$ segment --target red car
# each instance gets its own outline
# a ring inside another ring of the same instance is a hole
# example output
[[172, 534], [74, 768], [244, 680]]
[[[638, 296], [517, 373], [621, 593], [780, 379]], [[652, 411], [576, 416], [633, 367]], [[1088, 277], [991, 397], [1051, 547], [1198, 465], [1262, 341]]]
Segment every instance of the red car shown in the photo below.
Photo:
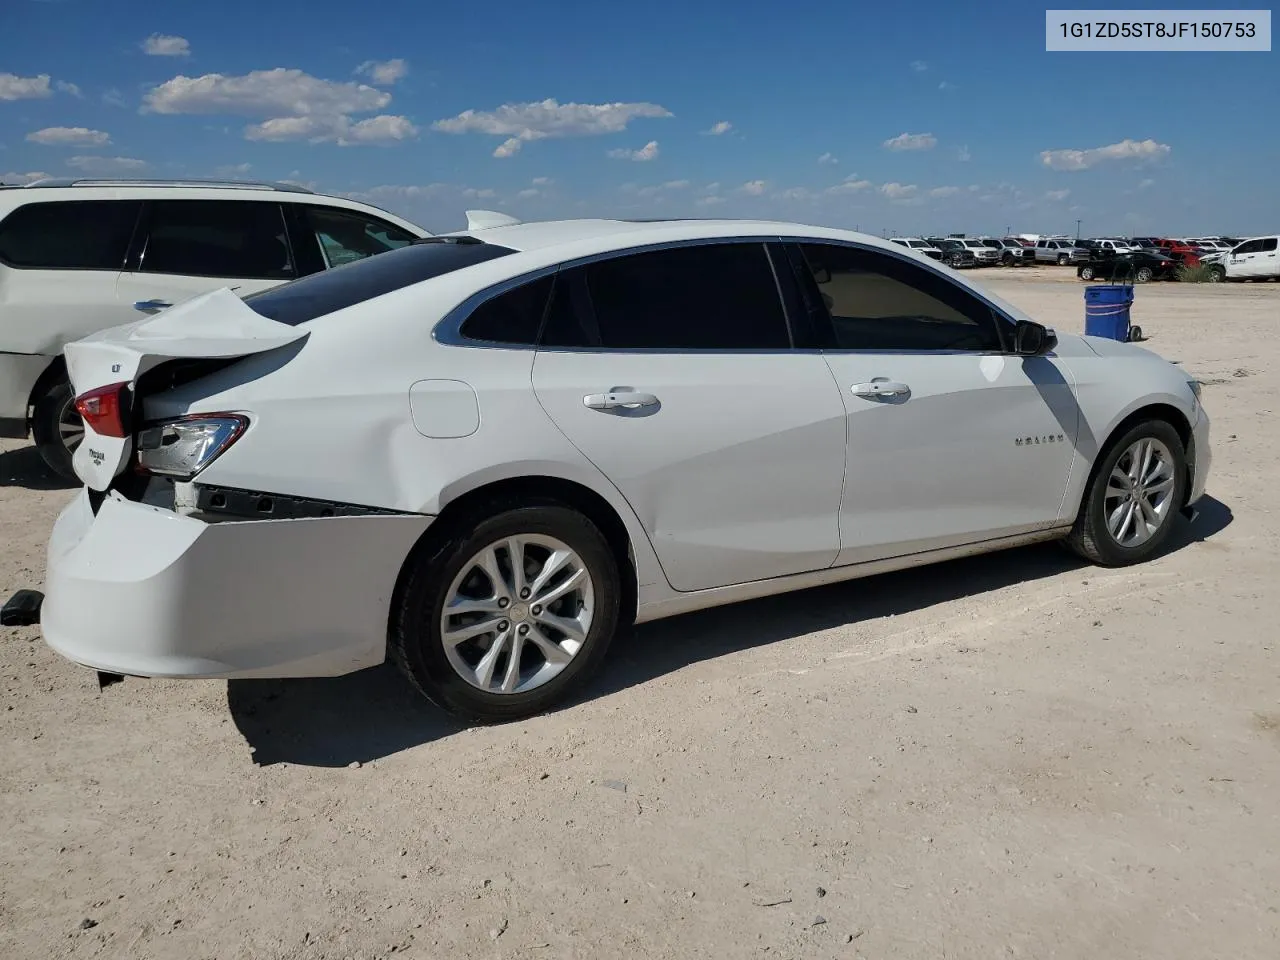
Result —
[[1173, 239], [1161, 239], [1156, 242], [1158, 247], [1171, 257], [1190, 267], [1198, 266], [1199, 262], [1199, 255], [1201, 251], [1196, 247], [1183, 240]]

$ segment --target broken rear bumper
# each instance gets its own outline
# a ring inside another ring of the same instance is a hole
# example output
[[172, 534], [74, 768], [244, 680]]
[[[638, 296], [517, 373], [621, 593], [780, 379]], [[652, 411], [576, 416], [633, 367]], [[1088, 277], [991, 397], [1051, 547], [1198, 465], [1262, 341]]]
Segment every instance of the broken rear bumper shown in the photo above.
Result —
[[223, 678], [337, 676], [383, 662], [389, 606], [401, 565], [432, 518], [415, 514], [287, 520], [207, 522], [108, 494], [95, 514], [83, 489], [56, 521], [49, 544], [41, 627], [48, 646], [70, 660], [101, 671], [148, 677]]

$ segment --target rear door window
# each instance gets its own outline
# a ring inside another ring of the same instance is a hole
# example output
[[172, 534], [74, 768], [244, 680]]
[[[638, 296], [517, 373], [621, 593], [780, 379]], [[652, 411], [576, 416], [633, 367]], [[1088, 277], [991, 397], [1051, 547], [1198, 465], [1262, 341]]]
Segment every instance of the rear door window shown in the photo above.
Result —
[[278, 203], [258, 201], [187, 200], [152, 201], [148, 221], [148, 233], [139, 270], [144, 273], [176, 274], [189, 276], [284, 280], [296, 276], [281, 209]]
[[525, 283], [489, 299], [476, 308], [461, 325], [460, 334], [467, 339], [512, 345], [531, 346], [536, 344], [554, 281], [554, 274]]
[[327, 267], [333, 267], [406, 246], [416, 238], [413, 234], [384, 221], [343, 209], [309, 205], [306, 209], [307, 223], [317, 242]]
[[68, 201], [27, 203], [15, 210], [0, 224], [0, 261], [12, 267], [35, 269], [104, 270], [118, 271], [122, 269], [141, 205], [139, 201]]

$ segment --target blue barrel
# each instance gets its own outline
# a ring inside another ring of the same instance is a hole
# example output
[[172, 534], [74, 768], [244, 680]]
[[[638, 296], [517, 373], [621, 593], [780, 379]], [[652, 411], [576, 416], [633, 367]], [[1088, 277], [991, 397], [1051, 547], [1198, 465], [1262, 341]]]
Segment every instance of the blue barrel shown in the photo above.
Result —
[[1088, 286], [1085, 290], [1085, 335], [1128, 341], [1130, 333], [1130, 308], [1134, 300], [1133, 287], [1128, 285], [1099, 285]]

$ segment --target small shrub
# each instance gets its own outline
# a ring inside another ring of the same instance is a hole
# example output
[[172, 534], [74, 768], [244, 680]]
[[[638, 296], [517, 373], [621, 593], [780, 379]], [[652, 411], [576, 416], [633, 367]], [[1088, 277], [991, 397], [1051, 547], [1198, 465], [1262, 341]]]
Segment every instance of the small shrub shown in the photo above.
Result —
[[1176, 272], [1179, 282], [1198, 283], [1212, 282], [1214, 270], [1213, 266], [1204, 264], [1198, 264], [1194, 266], [1183, 265], [1178, 267]]

